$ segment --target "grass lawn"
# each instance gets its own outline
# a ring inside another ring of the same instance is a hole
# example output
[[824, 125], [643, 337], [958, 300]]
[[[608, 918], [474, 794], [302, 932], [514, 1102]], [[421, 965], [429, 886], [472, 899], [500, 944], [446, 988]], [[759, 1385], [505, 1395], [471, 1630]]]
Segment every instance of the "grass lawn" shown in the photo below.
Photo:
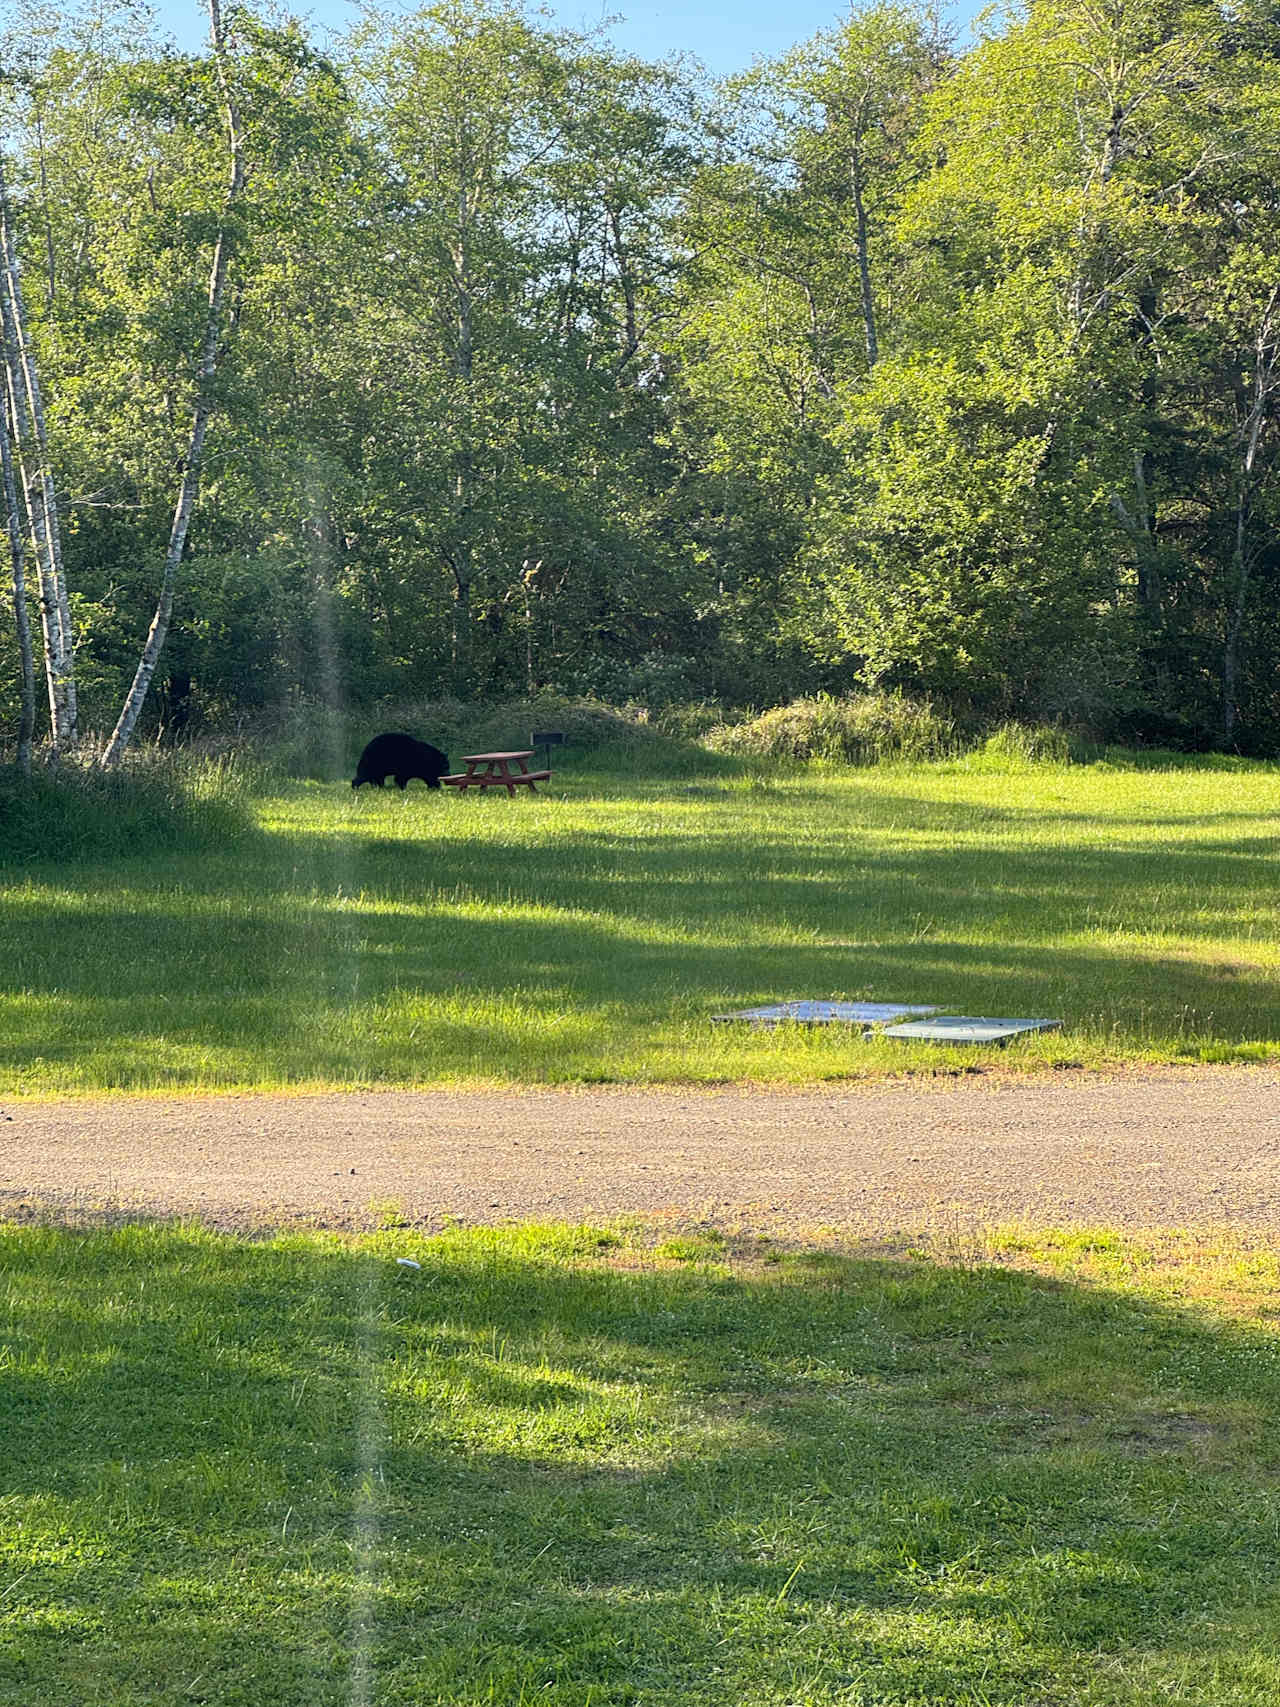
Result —
[[1274, 1255], [1179, 1237], [995, 1233], [981, 1249], [869, 1255], [729, 1249], [713, 1235], [689, 1235], [652, 1249], [635, 1229], [457, 1229], [432, 1239], [390, 1230], [347, 1245], [315, 1235], [253, 1244], [186, 1229], [0, 1227], [0, 1701], [7, 1707], [296, 1707], [547, 1703], [547, 1707], [851, 1707], [1272, 1705], [1279, 1697], [1280, 1264]]
[[[513, 800], [300, 783], [257, 802], [259, 832], [225, 847], [11, 872], [0, 897], [0, 1094], [486, 1082], [813, 1081], [996, 1060], [1003, 1065], [1257, 1058], [1280, 1054], [1280, 882], [1280, 768], [1219, 760], [1169, 769], [958, 763], [749, 775], [726, 761], [668, 780], [571, 763], [545, 794]], [[1064, 1030], [996, 1052], [853, 1040], [847, 1032], [763, 1034], [710, 1025], [715, 1010], [801, 996], [934, 1002], [966, 1013], [1061, 1018]]]

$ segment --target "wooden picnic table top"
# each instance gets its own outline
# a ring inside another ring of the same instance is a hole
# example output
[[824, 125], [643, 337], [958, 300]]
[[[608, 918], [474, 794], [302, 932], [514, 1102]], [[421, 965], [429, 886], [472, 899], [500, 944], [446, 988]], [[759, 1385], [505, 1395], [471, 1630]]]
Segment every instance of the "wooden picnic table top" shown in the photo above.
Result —
[[533, 756], [533, 749], [528, 750], [484, 753], [463, 756], [465, 763], [469, 764], [490, 761], [501, 761], [527, 758]]

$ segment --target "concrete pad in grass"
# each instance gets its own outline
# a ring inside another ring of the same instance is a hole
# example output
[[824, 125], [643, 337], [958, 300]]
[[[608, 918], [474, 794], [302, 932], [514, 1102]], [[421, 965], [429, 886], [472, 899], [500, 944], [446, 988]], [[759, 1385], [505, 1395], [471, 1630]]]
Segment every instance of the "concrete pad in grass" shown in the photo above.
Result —
[[916, 1004], [811, 1000], [797, 1000], [711, 1016], [713, 1023], [745, 1022], [761, 1026], [793, 1023], [809, 1025], [840, 1024], [867, 1026], [912, 1015], [930, 1015], [939, 1012], [937, 1007]]
[[880, 1034], [885, 1037], [938, 1042], [954, 1045], [1005, 1042], [1016, 1036], [1060, 1028], [1062, 1021], [1054, 1019], [1031, 1019], [960, 1016], [943, 1016], [931, 1019], [911, 1021], [886, 1027]]

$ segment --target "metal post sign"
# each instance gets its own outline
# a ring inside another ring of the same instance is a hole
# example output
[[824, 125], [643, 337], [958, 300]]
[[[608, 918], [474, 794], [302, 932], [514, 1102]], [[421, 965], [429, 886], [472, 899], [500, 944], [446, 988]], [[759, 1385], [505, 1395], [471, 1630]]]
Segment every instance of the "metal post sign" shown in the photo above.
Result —
[[545, 769], [550, 769], [550, 747], [564, 744], [565, 736], [563, 732], [534, 730], [531, 735], [530, 745], [536, 750], [542, 748], [543, 755], [540, 768]]

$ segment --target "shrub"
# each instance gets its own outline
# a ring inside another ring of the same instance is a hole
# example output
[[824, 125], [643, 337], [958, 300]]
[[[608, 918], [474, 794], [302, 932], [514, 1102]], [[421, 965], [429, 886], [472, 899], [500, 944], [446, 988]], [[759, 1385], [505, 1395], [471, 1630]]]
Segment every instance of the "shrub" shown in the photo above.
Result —
[[669, 705], [661, 708], [653, 718], [655, 726], [664, 734], [685, 740], [700, 741], [725, 721], [725, 708], [718, 703], [706, 700]]
[[151, 853], [159, 849], [194, 848], [223, 844], [247, 834], [253, 822], [246, 802], [252, 781], [247, 768], [230, 758], [197, 760], [153, 751], [131, 755], [119, 769], [108, 773], [65, 760], [59, 767], [37, 766], [29, 778], [12, 769], [0, 769], [0, 865], [20, 865], [43, 859], [71, 860], [112, 858], [131, 853]]
[[1000, 725], [987, 736], [979, 751], [984, 758], [1019, 763], [1048, 763], [1068, 764], [1076, 756], [1072, 739], [1064, 729], [1053, 725], [1027, 725], [1014, 722], [1008, 722]]
[[926, 701], [913, 701], [899, 694], [868, 693], [840, 698], [828, 695], [794, 701], [737, 724], [720, 726], [707, 733], [706, 742], [715, 751], [746, 757], [805, 760], [814, 758], [865, 766], [889, 760], [939, 759], [950, 756], [956, 748], [955, 724]]

